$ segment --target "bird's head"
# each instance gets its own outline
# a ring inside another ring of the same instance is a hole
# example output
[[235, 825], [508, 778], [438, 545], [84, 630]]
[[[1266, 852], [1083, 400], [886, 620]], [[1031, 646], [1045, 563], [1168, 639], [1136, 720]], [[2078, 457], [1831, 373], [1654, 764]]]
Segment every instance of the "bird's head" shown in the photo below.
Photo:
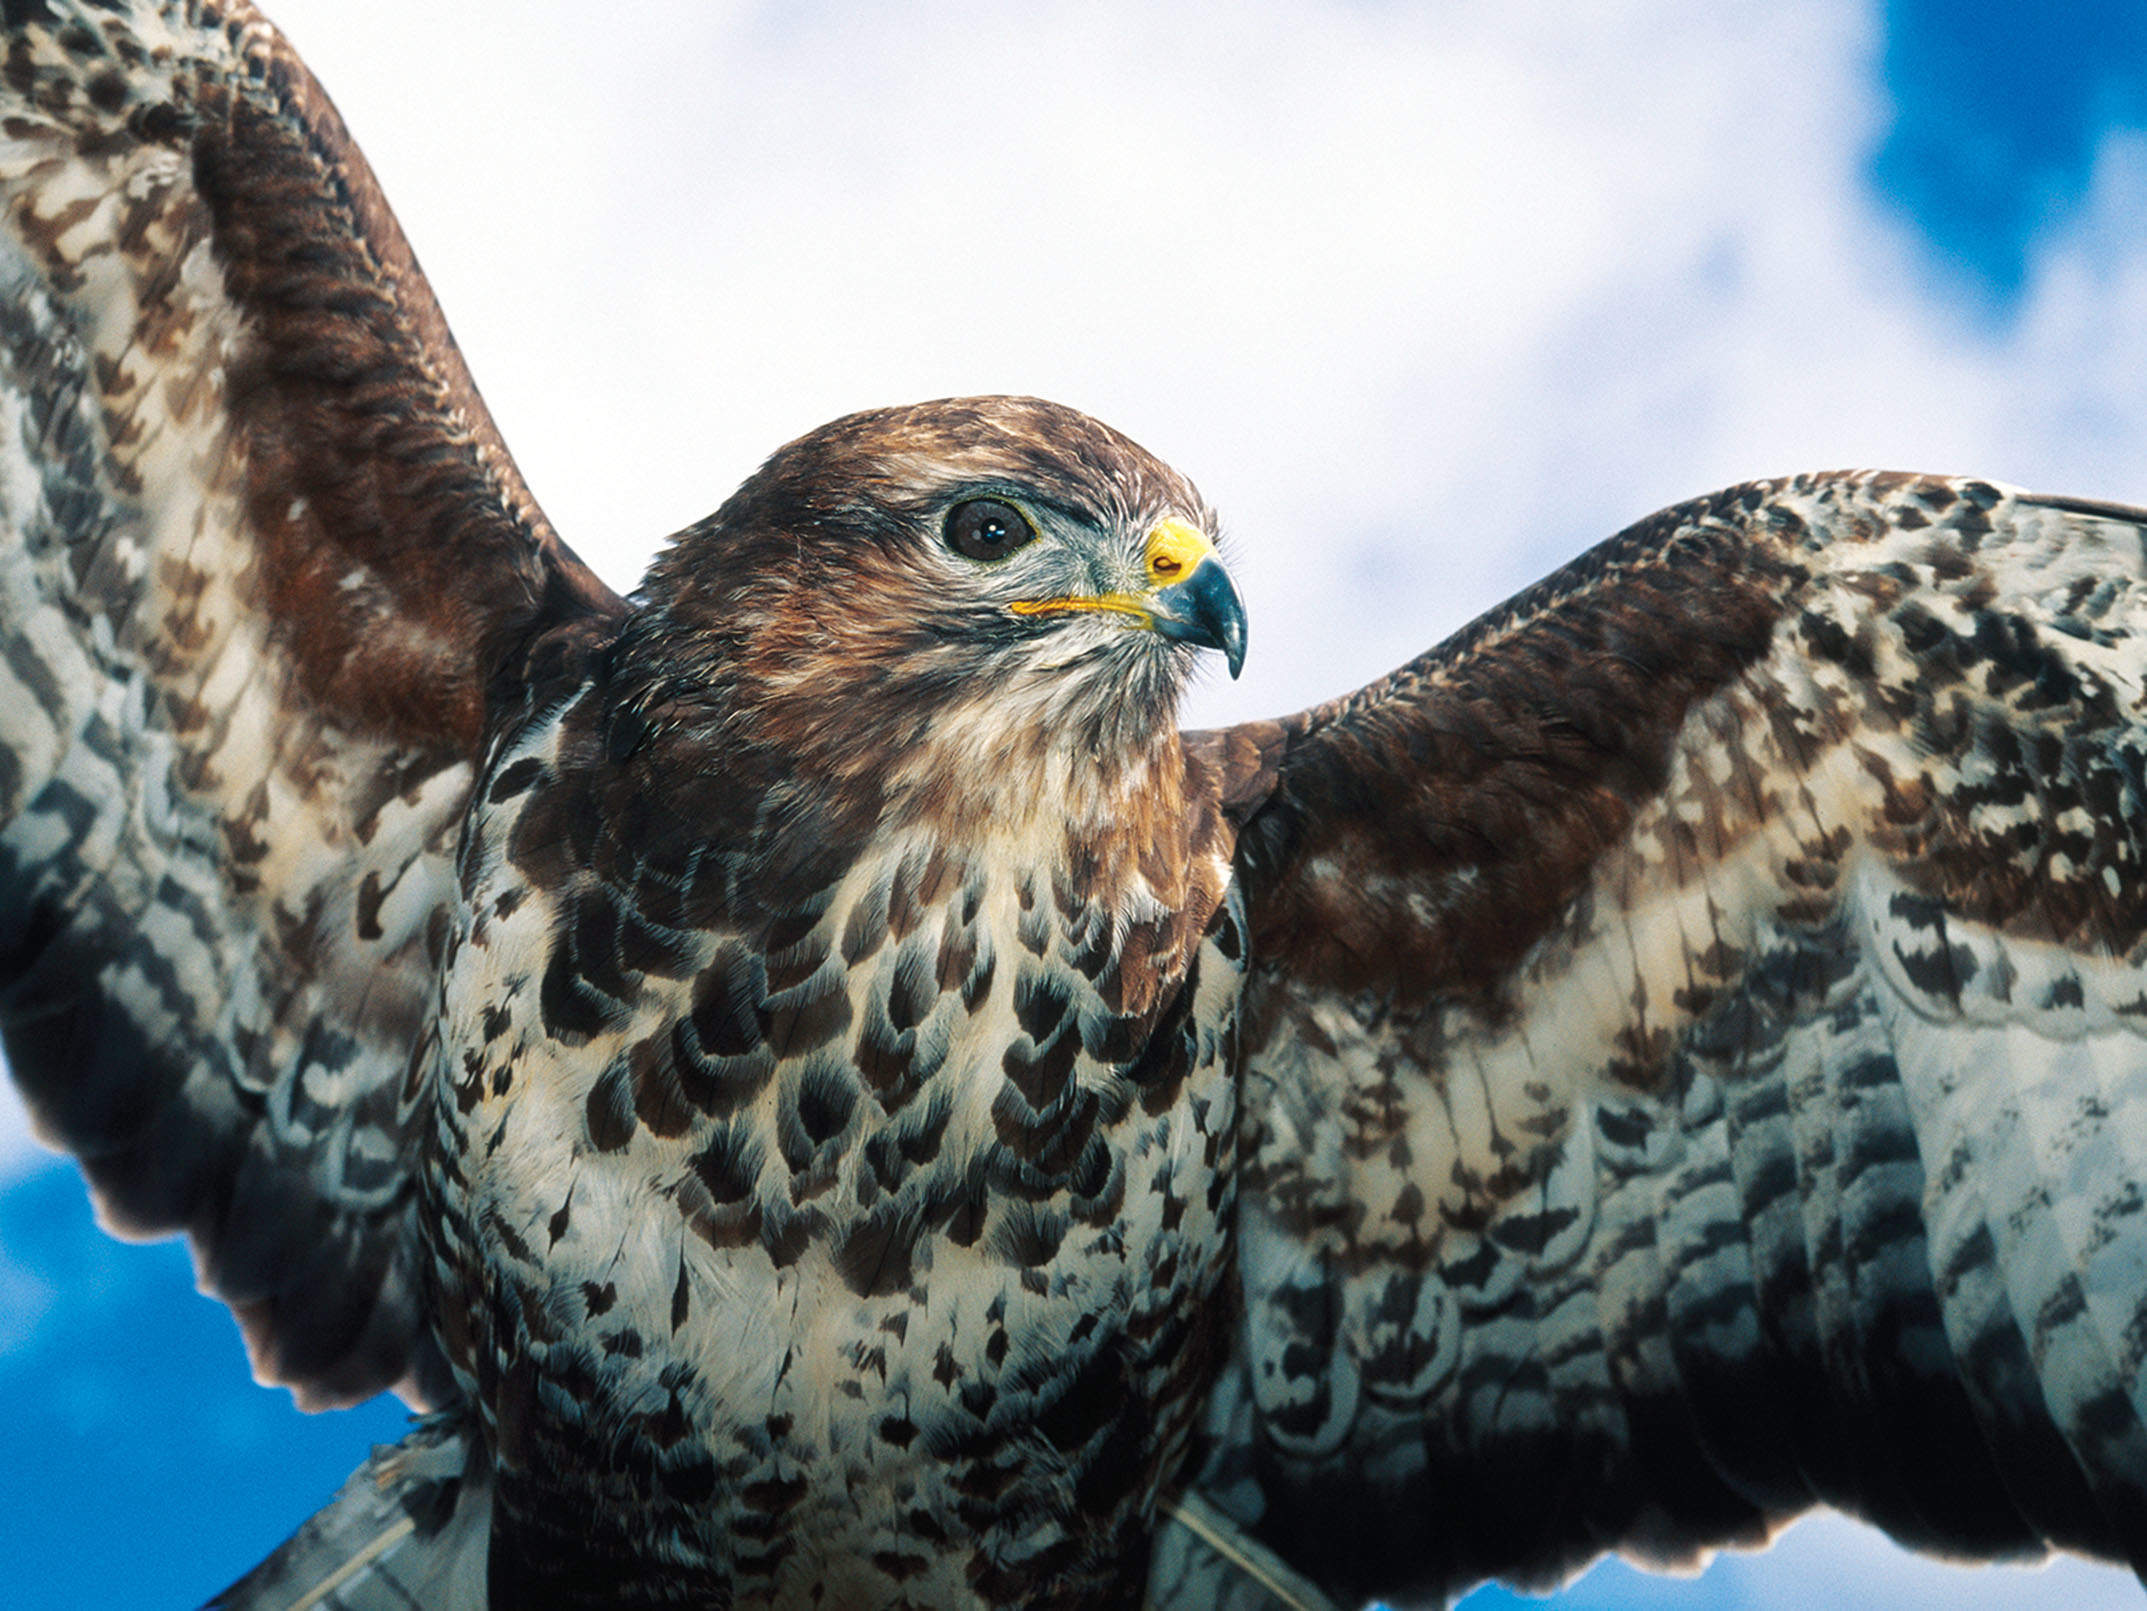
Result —
[[667, 667], [662, 701], [699, 707], [705, 721], [830, 770], [914, 759], [918, 773], [1015, 767], [1055, 752], [1078, 769], [1140, 756], [1175, 725], [1176, 703], [1201, 648], [1221, 651], [1234, 675], [1245, 652], [1244, 608], [1216, 551], [1214, 517], [1191, 484], [1121, 434], [1071, 409], [1033, 399], [997, 397], [942, 401], [846, 416], [782, 448], [710, 519], [682, 534], [649, 572], [632, 636], [662, 647], [642, 662]]

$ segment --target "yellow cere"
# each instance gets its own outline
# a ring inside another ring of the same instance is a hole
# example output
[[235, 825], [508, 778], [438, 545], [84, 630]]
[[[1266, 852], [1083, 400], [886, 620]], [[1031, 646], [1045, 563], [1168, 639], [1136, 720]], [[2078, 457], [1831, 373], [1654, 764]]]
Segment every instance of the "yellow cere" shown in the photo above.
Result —
[[[1216, 553], [1213, 545], [1194, 525], [1173, 516], [1160, 522], [1149, 533], [1143, 563], [1151, 592], [1183, 581], [1204, 560]], [[1063, 613], [1119, 613], [1152, 627], [1155, 616], [1142, 597], [1123, 592], [1097, 596], [1013, 601], [1008, 607], [1012, 613], [1028, 616]]]
[[1203, 561], [1215, 553], [1214, 545], [1196, 528], [1186, 521], [1173, 517], [1159, 522], [1149, 534], [1145, 558], [1147, 574], [1152, 587], [1166, 587], [1182, 581]]

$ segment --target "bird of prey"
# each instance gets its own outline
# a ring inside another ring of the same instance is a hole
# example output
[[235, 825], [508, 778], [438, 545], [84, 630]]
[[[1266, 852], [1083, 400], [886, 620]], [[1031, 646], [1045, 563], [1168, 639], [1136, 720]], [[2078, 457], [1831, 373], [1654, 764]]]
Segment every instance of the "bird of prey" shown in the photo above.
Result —
[[233, 1607], [1300, 1607], [1433, 1602], [1487, 1576], [1545, 1585], [1606, 1550], [1674, 1562], [1828, 1502], [1926, 1548], [1999, 1558], [2056, 1548], [2147, 1564], [2147, 717], [2147, 512], [1912, 474], [1820, 474], [1734, 488], [1643, 520], [1379, 683], [1297, 717], [1181, 733], [1175, 703], [1199, 653], [1244, 656], [1245, 617], [1194, 486], [1105, 425], [1030, 398], [969, 398], [851, 415], [786, 446], [620, 599], [562, 545], [518, 478], [381, 196], [320, 88], [245, 0], [7, 0], [0, 8], [0, 1034], [42, 1133], [79, 1157], [108, 1223], [131, 1234], [185, 1233], [266, 1380], [326, 1406], [394, 1387], [428, 1413], [218, 1604]]

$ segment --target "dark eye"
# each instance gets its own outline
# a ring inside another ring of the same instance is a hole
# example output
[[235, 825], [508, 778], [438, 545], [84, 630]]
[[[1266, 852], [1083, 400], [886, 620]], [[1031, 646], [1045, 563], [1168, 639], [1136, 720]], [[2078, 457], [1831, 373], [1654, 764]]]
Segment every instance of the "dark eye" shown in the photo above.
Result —
[[944, 529], [948, 545], [963, 556], [980, 561], [993, 561], [1006, 557], [1035, 539], [1036, 533], [1019, 511], [1004, 501], [988, 498], [966, 500], [953, 508], [946, 517]]

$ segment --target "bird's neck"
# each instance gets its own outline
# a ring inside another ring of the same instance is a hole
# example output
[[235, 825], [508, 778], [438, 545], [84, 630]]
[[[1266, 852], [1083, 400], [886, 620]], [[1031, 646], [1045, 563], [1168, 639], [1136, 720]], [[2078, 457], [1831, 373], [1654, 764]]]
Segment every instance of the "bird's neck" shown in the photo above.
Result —
[[1172, 690], [1143, 688], [1132, 698], [1045, 677], [964, 688], [910, 686], [839, 657], [823, 663], [813, 680], [757, 673], [733, 660], [690, 682], [638, 682], [630, 665], [615, 679], [607, 704], [605, 747], [628, 779], [642, 782], [650, 798], [679, 802], [709, 839], [749, 853], [773, 872], [794, 861], [811, 863], [816, 877], [885, 846], [926, 836], [944, 846], [1045, 877], [1071, 866], [1180, 857], [1195, 844], [1202, 816], [1191, 808], [1186, 756], [1174, 724]]

